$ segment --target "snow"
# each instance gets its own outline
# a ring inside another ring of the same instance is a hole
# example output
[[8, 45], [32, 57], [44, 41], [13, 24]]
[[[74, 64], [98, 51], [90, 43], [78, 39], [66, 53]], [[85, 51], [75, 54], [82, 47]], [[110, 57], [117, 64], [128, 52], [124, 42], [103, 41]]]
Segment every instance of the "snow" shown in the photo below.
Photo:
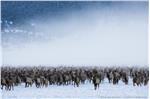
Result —
[[98, 90], [94, 90], [94, 85], [87, 82], [85, 83], [87, 84], [82, 84], [78, 87], [74, 87], [73, 85], [63, 86], [51, 85], [46, 88], [37, 88], [34, 86], [27, 88], [24, 87], [24, 84], [21, 85], [17, 87], [12, 91], [8, 91], [2, 90], [2, 99], [22, 99], [37, 99], [54, 98], [105, 98], [105, 99], [109, 98], [117, 99], [115, 98], [123, 99], [127, 98], [134, 99], [148, 99], [148, 84], [147, 86], [143, 86], [137, 87], [139, 86], [133, 86], [131, 80], [130, 83], [127, 85], [126, 85], [120, 81], [118, 85], [109, 84], [107, 80], [105, 80], [105, 81], [101, 83], [99, 88]]

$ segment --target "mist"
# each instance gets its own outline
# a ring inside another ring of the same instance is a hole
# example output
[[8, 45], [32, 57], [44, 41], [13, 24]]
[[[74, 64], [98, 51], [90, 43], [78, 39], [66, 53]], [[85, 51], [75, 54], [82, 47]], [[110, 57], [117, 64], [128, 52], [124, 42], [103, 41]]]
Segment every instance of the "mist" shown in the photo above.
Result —
[[[26, 20], [26, 23], [29, 23], [33, 26], [29, 28], [27, 24], [20, 25], [19, 28], [23, 28], [23, 30], [30, 30], [30, 36], [28, 32], [28, 36], [31, 37], [23, 42], [20, 40], [26, 37], [14, 38], [13, 37], [11, 42], [10, 40], [10, 45], [2, 48], [2, 52], [3, 56], [2, 59], [3, 65], [24, 66], [37, 66], [41, 65], [50, 66], [68, 65], [81, 66], [117, 66], [115, 65], [122, 66], [133, 66], [137, 65], [142, 66], [148, 66], [148, 14], [147, 9], [139, 4], [135, 4], [129, 5], [111, 7], [107, 7], [102, 9], [91, 8], [87, 8], [83, 10], [70, 12], [65, 14], [60, 17], [56, 17], [50, 18], [50, 14], [47, 14], [43, 17], [39, 17], [39, 16]], [[18, 43], [11, 43], [15, 40]], [[4, 44], [6, 42], [1, 42]]]

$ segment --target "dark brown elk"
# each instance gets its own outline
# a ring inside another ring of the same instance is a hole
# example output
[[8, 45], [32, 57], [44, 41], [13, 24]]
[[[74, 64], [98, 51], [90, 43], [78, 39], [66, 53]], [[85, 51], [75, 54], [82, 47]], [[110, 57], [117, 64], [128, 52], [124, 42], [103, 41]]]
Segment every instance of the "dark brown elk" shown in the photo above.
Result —
[[77, 75], [74, 80], [74, 86], [75, 86], [79, 87], [80, 81], [80, 79]]
[[80, 74], [80, 80], [82, 84], [85, 84], [85, 82], [87, 78], [86, 74], [83, 72]]
[[6, 78], [6, 90], [10, 90], [8, 91], [13, 90], [14, 90], [14, 82], [12, 77], [8, 77], [10, 78]]
[[118, 83], [120, 79], [120, 74], [116, 71], [114, 71], [113, 74], [113, 84], [118, 84]]
[[93, 78], [94, 89], [97, 90], [95, 89], [99, 88], [100, 80], [99, 76], [95, 74]]
[[2, 91], [5, 86], [5, 90], [7, 85], [6, 83], [6, 79], [2, 78], [1, 79], [1, 87]]
[[37, 88], [40, 88], [41, 86], [41, 79], [40, 78], [36, 78], [35, 80], [35, 84]]
[[122, 72], [121, 74], [122, 78], [122, 80], [127, 86], [129, 79], [128, 74], [126, 72]]
[[107, 75], [106, 73], [109, 83], [111, 83], [113, 79], [113, 75], [112, 72], [107, 72]]
[[98, 87], [99, 89], [100, 79], [100, 75], [99, 75], [97, 70], [94, 69], [93, 72], [93, 80], [92, 78], [93, 82], [95, 91]]
[[33, 82], [32, 78], [28, 77], [26, 77], [25, 83], [25, 87], [30, 87], [28, 86], [32, 87]]

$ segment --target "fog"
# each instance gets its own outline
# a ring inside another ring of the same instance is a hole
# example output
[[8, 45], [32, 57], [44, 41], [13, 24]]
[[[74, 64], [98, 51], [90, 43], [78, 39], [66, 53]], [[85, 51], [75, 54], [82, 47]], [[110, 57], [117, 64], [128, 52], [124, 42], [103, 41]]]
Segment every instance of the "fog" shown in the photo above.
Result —
[[[34, 26], [30, 30], [35, 35], [33, 36], [38, 36], [38, 39], [34, 39], [28, 40], [24, 42], [19, 42], [19, 40], [17, 44], [12, 44], [7, 47], [3, 47], [3, 65], [27, 66], [33, 66], [44, 65], [48, 66], [51, 65], [55, 66], [62, 65], [87, 66], [112, 66], [116, 65], [123, 66], [133, 66], [138, 65], [143, 66], [148, 65], [148, 14], [147, 10], [143, 11], [142, 7], [136, 6], [131, 9], [127, 7], [119, 9], [119, 7], [114, 9], [108, 8], [100, 11], [95, 9], [88, 9], [81, 11], [71, 12], [73, 13], [68, 13], [60, 18], [49, 18], [49, 15], [47, 15], [41, 19], [41, 17], [37, 17], [33, 19], [27, 20], [26, 19], [27, 23], [30, 23]], [[29, 27], [26, 25], [21, 25], [25, 30]]]

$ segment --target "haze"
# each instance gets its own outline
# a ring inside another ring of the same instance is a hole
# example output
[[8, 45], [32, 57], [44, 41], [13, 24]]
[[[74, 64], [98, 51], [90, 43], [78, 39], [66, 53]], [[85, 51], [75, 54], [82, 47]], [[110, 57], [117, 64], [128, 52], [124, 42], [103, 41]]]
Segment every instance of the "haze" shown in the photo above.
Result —
[[[77, 11], [68, 12], [60, 17], [53, 17], [48, 13], [42, 16], [37, 16], [33, 18], [28, 18], [25, 23], [30, 23], [33, 27], [29, 29], [28, 24], [22, 24], [16, 28], [23, 28], [23, 30], [30, 30], [30, 34], [27, 35], [31, 38], [20, 41], [27, 36], [22, 36], [16, 40], [12, 35], [12, 40], [9, 41], [9, 46], [4, 46], [6, 42], [2, 42], [3, 44], [3, 49], [2, 53], [3, 55], [2, 59], [3, 65], [24, 66], [36, 66], [40, 65], [53, 66], [63, 65], [86, 66], [112, 66], [116, 65], [123, 66], [136, 66], [134, 65], [147, 66], [148, 64], [148, 4], [144, 2], [139, 3], [139, 2], [134, 3], [127, 2], [123, 3], [120, 3], [120, 5], [113, 3], [111, 6], [106, 3], [105, 8], [99, 8], [93, 7], [84, 8], [83, 10]], [[2, 38], [4, 37], [2, 34]]]

